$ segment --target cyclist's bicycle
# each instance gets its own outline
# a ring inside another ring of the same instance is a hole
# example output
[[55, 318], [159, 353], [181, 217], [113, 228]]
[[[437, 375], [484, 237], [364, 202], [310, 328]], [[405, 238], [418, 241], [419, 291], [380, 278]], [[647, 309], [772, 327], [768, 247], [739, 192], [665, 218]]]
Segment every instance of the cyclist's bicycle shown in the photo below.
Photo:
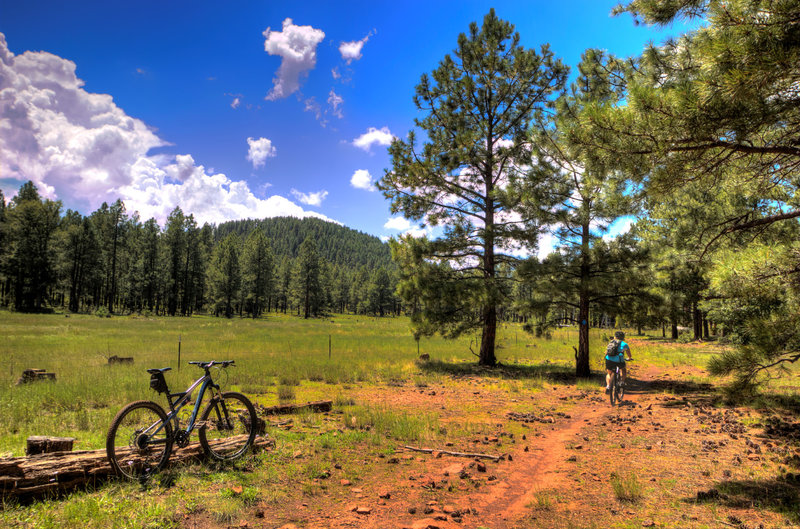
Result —
[[[234, 365], [234, 361], [189, 362], [206, 372], [183, 392], [170, 393], [163, 374], [172, 368], [150, 369], [150, 388], [166, 395], [170, 410], [168, 415], [157, 402], [144, 400], [132, 402], [120, 410], [113, 420], [107, 434], [106, 446], [107, 456], [113, 470], [120, 476], [133, 480], [145, 480], [164, 466], [168, 460], [174, 443], [183, 448], [189, 443], [191, 432], [197, 427], [201, 445], [206, 455], [218, 461], [229, 461], [242, 457], [255, 440], [257, 421], [255, 409], [248, 398], [238, 392], [220, 392], [220, 386], [213, 381], [210, 372], [211, 367], [224, 368]], [[190, 418], [185, 427], [181, 427], [178, 415], [181, 409], [190, 404], [192, 391], [200, 387]], [[198, 421], [196, 421], [203, 398], [207, 390], [212, 394]]]
[[[623, 399], [625, 391], [625, 384], [621, 377], [621, 369], [618, 364], [613, 372], [611, 378], [611, 389], [609, 393], [611, 406], [616, 403], [620, 403]], [[628, 362], [634, 361], [633, 359], [629, 359]]]

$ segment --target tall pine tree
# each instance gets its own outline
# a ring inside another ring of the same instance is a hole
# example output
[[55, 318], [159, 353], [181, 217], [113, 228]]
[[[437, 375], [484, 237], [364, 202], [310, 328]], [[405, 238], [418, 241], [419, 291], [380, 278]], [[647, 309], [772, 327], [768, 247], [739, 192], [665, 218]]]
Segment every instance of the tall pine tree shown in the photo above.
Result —
[[[482, 329], [479, 363], [487, 366], [496, 364], [495, 341], [499, 305], [508, 297], [510, 287], [497, 272], [499, 266], [512, 260], [507, 250], [524, 241], [535, 245], [536, 228], [515, 215], [516, 199], [505, 190], [510, 176], [531, 161], [527, 134], [532, 121], [548, 104], [553, 93], [563, 86], [568, 71], [545, 45], [540, 53], [520, 47], [520, 38], [511, 24], [498, 18], [493, 9], [484, 17], [482, 28], [472, 22], [468, 34], [460, 34], [453, 56], [447, 54], [431, 76], [423, 75], [415, 90], [414, 103], [425, 117], [414, 121], [428, 139], [420, 150], [416, 143], [416, 135], [412, 130], [406, 140], [395, 140], [391, 146], [392, 167], [377, 185], [391, 202], [391, 211], [444, 228], [442, 236], [430, 241], [402, 240], [410, 249], [396, 251], [396, 257], [409, 257], [411, 261], [400, 265], [419, 271], [417, 278], [406, 276], [406, 281], [419, 287], [401, 289], [413, 298], [429, 299], [416, 319], [420, 327], [439, 330], [447, 336], [455, 336], [476, 328]], [[425, 273], [426, 263], [435, 269], [435, 273]]]

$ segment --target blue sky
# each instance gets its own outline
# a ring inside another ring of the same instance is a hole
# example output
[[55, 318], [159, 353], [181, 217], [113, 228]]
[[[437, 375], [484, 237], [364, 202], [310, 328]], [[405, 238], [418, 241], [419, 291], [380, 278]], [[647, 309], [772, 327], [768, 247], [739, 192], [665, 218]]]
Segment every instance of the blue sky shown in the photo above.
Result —
[[647, 43], [680, 33], [684, 27], [659, 29], [635, 26], [630, 16], [609, 16], [617, 0], [484, 2], [480, 1], [334, 2], [239, 1], [235, 2], [56, 2], [0, 0], [0, 69], [0, 185], [8, 200], [25, 180], [32, 179], [46, 196], [62, 200], [65, 206], [88, 214], [104, 202], [123, 197], [129, 211], [162, 220], [177, 204], [203, 222], [285, 214], [322, 216], [377, 236], [397, 235], [409, 227], [401, 220], [390, 221], [389, 203], [369, 185], [390, 166], [385, 144], [390, 137], [407, 135], [417, 114], [411, 99], [421, 74], [433, 70], [473, 20], [479, 22], [490, 8], [515, 25], [526, 48], [549, 43], [557, 56], [573, 67], [586, 47], [599, 47], [621, 56], [637, 55]]

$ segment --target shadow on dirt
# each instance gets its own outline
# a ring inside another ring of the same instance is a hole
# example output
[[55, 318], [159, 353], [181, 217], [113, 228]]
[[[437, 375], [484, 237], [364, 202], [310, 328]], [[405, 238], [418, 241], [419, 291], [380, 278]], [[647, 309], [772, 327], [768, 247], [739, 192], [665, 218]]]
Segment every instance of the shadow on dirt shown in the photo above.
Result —
[[707, 383], [701, 383], [685, 380], [638, 380], [632, 377], [628, 377], [627, 385], [630, 392], [647, 393], [671, 393], [677, 395], [698, 395], [707, 396], [715, 391], [714, 385]]
[[800, 522], [800, 475], [792, 474], [785, 479], [726, 481], [718, 483], [715, 487], [707, 491], [698, 491], [696, 497], [684, 499], [688, 503], [716, 504], [730, 508], [751, 509], [757, 510], [766, 509], [784, 515], [794, 523]]
[[[553, 383], [572, 384], [578, 380], [572, 368], [547, 363], [532, 365], [510, 364], [499, 364], [493, 368], [465, 362], [454, 363], [432, 360], [417, 363], [423, 372], [441, 374], [457, 378], [477, 376], [485, 378], [493, 378], [513, 380], [536, 379], [543, 379]], [[593, 373], [591, 379], [599, 382], [602, 378], [600, 374]]]

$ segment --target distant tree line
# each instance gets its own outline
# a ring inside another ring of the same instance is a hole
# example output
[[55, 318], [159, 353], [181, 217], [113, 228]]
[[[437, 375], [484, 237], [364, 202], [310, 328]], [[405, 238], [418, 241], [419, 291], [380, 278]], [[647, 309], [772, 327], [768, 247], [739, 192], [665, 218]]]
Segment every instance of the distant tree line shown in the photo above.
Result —
[[275, 218], [229, 222], [216, 226], [207, 223], [199, 227], [193, 216], [175, 207], [162, 228], [154, 218], [142, 223], [137, 214], [129, 214], [121, 201], [103, 205], [87, 217], [70, 209], [62, 214], [62, 203], [41, 197], [33, 182], [26, 182], [7, 205], [0, 191], [0, 305], [20, 311], [32, 312], [62, 309], [77, 312], [108, 314], [144, 313], [171, 316], [189, 316], [198, 312], [223, 316], [258, 317], [276, 311], [312, 317], [332, 312], [380, 315], [400, 314], [402, 306], [395, 292], [397, 275], [388, 246], [375, 237], [318, 219]]

